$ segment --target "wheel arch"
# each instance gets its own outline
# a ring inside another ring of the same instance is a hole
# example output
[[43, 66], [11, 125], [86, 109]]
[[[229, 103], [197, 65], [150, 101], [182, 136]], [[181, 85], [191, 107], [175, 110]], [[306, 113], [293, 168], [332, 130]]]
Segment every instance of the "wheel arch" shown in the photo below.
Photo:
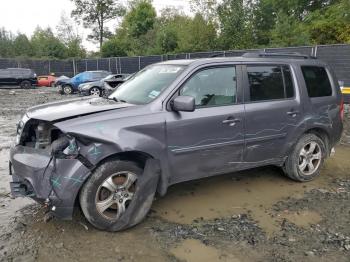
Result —
[[330, 146], [330, 134], [326, 131], [328, 130], [318, 127], [314, 127], [309, 129], [302, 135], [307, 134], [313, 134], [317, 136], [324, 142], [326, 149], [327, 156], [329, 156], [331, 149], [329, 148]]
[[125, 160], [129, 160], [135, 162], [140, 165], [140, 167], [144, 168], [147, 160], [149, 159], [153, 159], [155, 158], [151, 155], [145, 152], [134, 150], [130, 151], [126, 151], [120, 152], [113, 154], [109, 155], [102, 159], [96, 164], [95, 168], [103, 164], [104, 163], [113, 159]]

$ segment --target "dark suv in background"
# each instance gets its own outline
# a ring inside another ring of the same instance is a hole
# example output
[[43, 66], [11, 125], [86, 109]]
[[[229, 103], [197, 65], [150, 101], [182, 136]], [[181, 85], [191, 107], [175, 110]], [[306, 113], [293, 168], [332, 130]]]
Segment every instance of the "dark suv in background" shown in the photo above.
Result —
[[74, 204], [78, 202], [86, 218], [95, 226], [103, 230], [116, 231], [130, 227], [140, 222], [150, 209], [155, 194], [164, 195], [170, 185], [190, 180], [268, 165], [278, 166], [293, 180], [303, 182], [310, 181], [319, 175], [324, 162], [340, 139], [343, 128], [342, 120], [344, 111], [341, 92], [334, 74], [329, 66], [319, 60], [296, 54], [263, 54], [247, 54], [242, 57], [168, 61], [149, 66], [134, 75], [107, 98], [89, 97], [36, 106], [28, 110], [18, 125], [16, 145], [11, 149], [10, 170], [13, 180], [11, 187], [13, 196], [29, 196], [40, 202], [44, 202], [56, 216], [67, 219], [71, 218]]
[[0, 85], [14, 85], [19, 86], [22, 88], [31, 88], [32, 86], [36, 86], [38, 82], [36, 73], [32, 70], [31, 69], [19, 68], [10, 68], [6, 69], [0, 69]]

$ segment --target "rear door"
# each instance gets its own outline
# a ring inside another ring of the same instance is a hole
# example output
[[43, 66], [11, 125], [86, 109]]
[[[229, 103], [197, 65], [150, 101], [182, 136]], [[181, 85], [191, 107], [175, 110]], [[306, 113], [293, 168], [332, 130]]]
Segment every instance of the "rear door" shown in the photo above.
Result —
[[234, 170], [238, 167], [242, 160], [244, 144], [244, 106], [242, 103], [241, 80], [241, 74], [240, 67], [232, 65], [203, 68], [192, 74], [186, 82], [180, 88], [177, 95], [184, 95], [194, 97], [196, 102], [196, 110], [193, 112], [175, 112], [171, 111], [167, 112], [166, 122], [168, 154], [171, 172], [173, 174], [171, 183], [179, 182], [226, 172]]
[[244, 65], [245, 97], [245, 108], [246, 112], [245, 125], [245, 149], [244, 162], [249, 168], [249, 165], [255, 166], [261, 164], [273, 163], [284, 157], [283, 153], [287, 146], [288, 138], [294, 131], [301, 119], [302, 111], [298, 89], [294, 87], [296, 86], [296, 81], [294, 72], [291, 66], [287, 65], [261, 64]]

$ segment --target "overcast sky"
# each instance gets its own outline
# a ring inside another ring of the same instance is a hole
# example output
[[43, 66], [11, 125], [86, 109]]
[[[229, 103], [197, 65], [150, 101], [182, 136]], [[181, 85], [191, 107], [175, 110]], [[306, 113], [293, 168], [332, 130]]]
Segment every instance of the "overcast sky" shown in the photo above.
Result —
[[[69, 15], [74, 6], [71, 0], [0, 0], [0, 8], [1, 12], [0, 17], [0, 27], [4, 27], [9, 30], [15, 33], [19, 32], [27, 34], [29, 37], [33, 32], [37, 25], [44, 28], [49, 26], [55, 30], [61, 16], [62, 12], [64, 12]], [[184, 12], [189, 13], [190, 11], [188, 0], [153, 0], [153, 4], [158, 11], [168, 6], [173, 6], [179, 9], [183, 9]], [[84, 40], [84, 46], [89, 50], [96, 50], [96, 45], [88, 41]], [[89, 32], [89, 31], [81, 29], [85, 39]], [[110, 26], [116, 26], [115, 23]]]

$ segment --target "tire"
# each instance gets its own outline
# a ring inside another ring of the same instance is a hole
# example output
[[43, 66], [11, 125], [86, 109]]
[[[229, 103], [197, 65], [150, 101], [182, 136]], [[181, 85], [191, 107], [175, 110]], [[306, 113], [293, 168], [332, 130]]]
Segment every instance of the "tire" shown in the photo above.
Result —
[[20, 87], [23, 89], [28, 89], [32, 87], [32, 85], [30, 81], [25, 80], [20, 83]]
[[305, 182], [310, 181], [319, 176], [322, 167], [326, 156], [326, 149], [325, 142], [319, 137], [314, 134], [306, 134], [301, 137], [288, 157], [285, 164], [284, 169], [287, 176], [293, 180], [300, 182]]
[[[130, 161], [112, 160], [104, 163], [98, 167], [84, 185], [80, 193], [80, 206], [87, 220], [98, 229], [110, 231], [119, 231], [130, 227], [140, 222], [145, 217], [151, 206], [155, 191], [150, 194], [149, 203], [137, 203], [137, 195], [141, 189], [136, 185], [142, 176], [143, 170], [135, 163]], [[131, 210], [140, 208], [141, 205], [144, 212], [141, 217], [136, 213]]]
[[89, 93], [90, 95], [101, 96], [102, 96], [102, 93], [100, 88], [96, 87], [92, 87], [91, 89], [90, 87]]
[[50, 87], [54, 88], [55, 87], [55, 83], [53, 82], [51, 82]]
[[73, 93], [73, 89], [70, 85], [66, 85], [62, 87], [62, 91], [64, 93], [62, 94], [69, 95]]

